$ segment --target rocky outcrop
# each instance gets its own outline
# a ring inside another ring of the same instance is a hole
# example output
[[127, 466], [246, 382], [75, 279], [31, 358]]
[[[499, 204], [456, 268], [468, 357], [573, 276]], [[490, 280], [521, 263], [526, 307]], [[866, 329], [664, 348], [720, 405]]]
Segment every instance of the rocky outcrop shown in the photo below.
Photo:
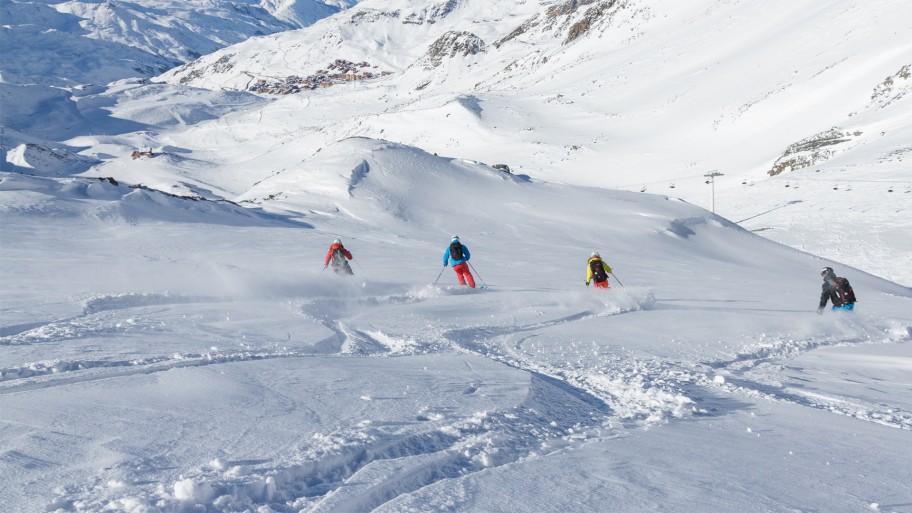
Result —
[[886, 78], [882, 83], [875, 87], [871, 97], [872, 103], [882, 108], [887, 106], [903, 97], [912, 90], [912, 65], [905, 65], [895, 74]]
[[392, 11], [368, 8], [363, 8], [354, 13], [349, 20], [351, 23], [356, 25], [360, 23], [372, 23], [380, 21], [386, 18], [400, 18], [400, 10], [390, 10]]
[[430, 5], [425, 7], [419, 11], [406, 15], [402, 21], [405, 24], [414, 24], [419, 25], [426, 24], [433, 24], [450, 14], [455, 9], [458, 4], [458, 0], [446, 0], [445, 2]]
[[528, 20], [505, 36], [493, 43], [496, 48], [522, 35], [538, 30], [544, 32], [554, 32], [556, 37], [563, 37], [563, 44], [568, 44], [581, 37], [604, 20], [610, 20], [612, 14], [624, 7], [625, 3], [618, 0], [568, 0], [551, 6], [541, 14]]
[[467, 56], [482, 53], [486, 51], [486, 44], [481, 38], [472, 33], [463, 31], [459, 32], [453, 31], [448, 31], [430, 45], [427, 52], [421, 61], [429, 69], [439, 66], [446, 59], [454, 58], [458, 56]]
[[200, 67], [200, 61], [195, 61], [187, 64], [176, 70], [175, 75], [182, 75], [179, 81], [180, 84], [187, 84], [188, 82], [214, 74], [226, 73], [234, 67], [233, 59], [236, 55], [227, 53], [211, 64]]
[[567, 35], [563, 43], [567, 44], [577, 39], [586, 33], [600, 20], [606, 17], [617, 3], [616, 0], [602, 1], [588, 8], [582, 17], [571, 26], [568, 30]]
[[784, 172], [791, 171], [811, 166], [829, 159], [839, 152], [836, 146], [845, 144], [862, 135], [860, 131], [847, 132], [833, 128], [804, 139], [789, 146], [768, 172], [769, 176], [775, 176]]

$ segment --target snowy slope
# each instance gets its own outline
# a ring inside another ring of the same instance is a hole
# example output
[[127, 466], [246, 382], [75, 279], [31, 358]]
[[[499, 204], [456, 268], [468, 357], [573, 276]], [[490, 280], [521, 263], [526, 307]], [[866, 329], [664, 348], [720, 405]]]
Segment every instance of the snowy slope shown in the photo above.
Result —
[[[460, 511], [746, 511], [906, 512], [912, 493], [912, 284], [909, 173], [909, 7], [890, 0], [861, 5], [796, 2], [461, 0], [324, 2], [343, 11], [304, 29], [249, 39], [147, 80], [190, 44], [221, 44], [252, 27], [303, 20], [317, 3], [291, 2], [158, 2], [3, 3], [3, 45], [22, 51], [2, 64], [0, 166], [0, 505], [16, 512], [233, 513]], [[850, 279], [860, 300], [854, 314], [815, 313], [825, 264]], [[470, 248], [478, 290], [462, 289], [440, 259], [453, 233]], [[337, 277], [322, 265], [330, 242], [337, 237], [354, 253], [354, 278]], [[585, 261], [597, 250], [614, 269], [609, 292], [585, 288]], [[41, 23], [8, 23], [12, 12]], [[712, 187], [702, 175], [722, 171]]]
[[[910, 224], [880, 229], [880, 218], [907, 218], [912, 197], [887, 192], [891, 186], [906, 190], [912, 181], [902, 159], [909, 151], [912, 34], [904, 21], [911, 14], [905, 2], [890, 1], [861, 6], [809, 2], [671, 2], [663, 0], [631, 0], [623, 2], [412, 2], [373, 0], [302, 30], [250, 41], [214, 53], [163, 75], [170, 82], [205, 87], [287, 91], [289, 83], [318, 83], [336, 59], [368, 64], [371, 70], [392, 75], [297, 93], [310, 108], [326, 101], [340, 107], [329, 114], [288, 119], [289, 129], [301, 136], [300, 152], [310, 153], [341, 138], [355, 135], [381, 138], [421, 147], [428, 151], [505, 164], [537, 178], [570, 183], [673, 194], [710, 209], [714, 199], [704, 175], [714, 170], [726, 175], [716, 183], [719, 212], [732, 220], [755, 219], [749, 226], [778, 241], [795, 244], [794, 222], [817, 235], [811, 241], [835, 239], [846, 229], [828, 224], [847, 216], [853, 232], [878, 231], [881, 241], [876, 249], [798, 243], [799, 247], [851, 262], [907, 284], [912, 282], [908, 269], [889, 273], [878, 261], [896, 261], [909, 253]], [[855, 184], [854, 193], [830, 199], [833, 186]], [[759, 215], [791, 201], [786, 218]], [[789, 180], [803, 180], [801, 195], [785, 187]]]
[[[912, 284], [912, 267], [892, 264], [906, 259], [912, 227], [905, 222], [912, 196], [906, 195], [912, 181], [902, 159], [909, 151], [910, 34], [905, 3], [887, 1], [865, 6], [825, 6], [812, 2], [766, 4], [630, 0], [623, 2], [518, 2], [369, 0], [304, 29], [250, 40], [213, 53], [164, 75], [169, 82], [213, 89], [254, 89], [273, 99], [266, 91], [300, 91], [282, 105], [281, 125], [270, 122], [274, 140], [249, 137], [227, 119], [197, 127], [189, 138], [131, 122], [148, 108], [180, 129], [203, 118], [167, 113], [167, 105], [152, 106], [151, 95], [170, 103], [187, 88], [125, 96], [120, 85], [108, 92], [92, 86], [66, 90], [2, 83], [4, 141], [0, 146], [3, 168], [58, 173], [39, 164], [55, 159], [21, 157], [34, 144], [39, 155], [79, 152], [106, 163], [94, 176], [111, 176], [110, 160], [128, 159], [134, 150], [169, 147], [177, 137], [185, 154], [232, 175], [248, 173], [258, 155], [284, 153], [279, 169], [254, 171], [261, 179], [345, 137], [366, 136], [413, 145], [432, 152], [506, 165], [537, 178], [567, 183], [671, 194], [718, 212], [771, 239], [852, 264], [901, 283]], [[39, 36], [70, 38], [50, 45], [34, 39], [32, 24], [12, 24], [5, 34], [29, 49], [5, 65], [4, 78], [25, 75], [38, 82], [97, 68], [77, 58], [33, 57], [44, 48], [73, 48], [86, 59], [101, 59], [112, 77], [147, 73], [168, 64], [81, 46], [90, 40], [71, 18], [44, 8], [42, 20], [58, 29]], [[138, 4], [115, 4], [123, 18], [101, 16], [106, 4], [59, 4], [97, 20], [85, 25], [94, 37], [111, 37], [168, 56], [158, 45], [154, 29], [141, 31], [150, 41], [137, 41], [114, 29], [133, 25], [117, 21], [130, 17], [155, 22]], [[213, 3], [157, 20], [182, 19], [174, 28], [200, 23], [193, 33], [214, 34], [235, 29], [212, 20], [227, 4]], [[302, 3], [265, 2], [261, 7], [270, 13], [307, 10]], [[116, 146], [96, 139], [98, 118], [119, 135]], [[186, 177], [155, 177], [164, 190], [183, 189]], [[151, 180], [134, 177], [132, 161], [117, 164], [132, 171], [116, 178], [136, 184]], [[855, 232], [877, 233], [875, 246], [854, 242]], [[703, 182], [710, 170], [724, 173], [712, 188]], [[226, 130], [233, 134], [226, 147], [212, 146]], [[380, 77], [346, 82], [345, 72]], [[16, 2], [3, 6], [15, 13], [33, 5]], [[183, 4], [161, 4], [162, 12], [177, 13]], [[117, 129], [101, 114], [111, 106]], [[208, 110], [182, 101], [177, 109]], [[236, 36], [220, 35], [220, 45]], [[86, 169], [77, 157], [73, 169]]]
[[[182, 198], [85, 177], [48, 178], [3, 172], [0, 180], [2, 323], [0, 329], [1, 499], [16, 511], [222, 512], [415, 511], [860, 511], [900, 511], [912, 491], [910, 474], [912, 290], [761, 238], [697, 207], [671, 197], [546, 183], [472, 162], [382, 140], [346, 138], [247, 187], [241, 174], [218, 182], [244, 191], [231, 202]], [[819, 288], [818, 268], [830, 264], [851, 280], [861, 300], [854, 315], [814, 314]], [[441, 268], [441, 254], [455, 232], [471, 250], [474, 273], [488, 289], [458, 289], [451, 270]], [[614, 269], [613, 290], [598, 293], [583, 286], [586, 257], [598, 249]], [[354, 254], [355, 278], [338, 277], [321, 268], [328, 243], [338, 236]], [[265, 154], [259, 161], [276, 170], [281, 155]]]

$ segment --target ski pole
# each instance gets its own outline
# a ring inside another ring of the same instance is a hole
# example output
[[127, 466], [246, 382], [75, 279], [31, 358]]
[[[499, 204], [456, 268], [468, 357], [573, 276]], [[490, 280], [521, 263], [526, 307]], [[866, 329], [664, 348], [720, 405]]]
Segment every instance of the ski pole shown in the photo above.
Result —
[[625, 288], [623, 284], [612, 272], [611, 274], [618, 283], [619, 284], [620, 284], [622, 288]]
[[442, 275], [444, 269], [445, 271], [446, 267], [444, 265], [434, 282], [433, 285], [436, 285]]
[[479, 279], [484, 287], [487, 288], [486, 284], [483, 279], [474, 267], [468, 260], [467, 262], [472, 270]]
[[351, 260], [356, 263], [356, 264], [362, 272], [366, 274], [366, 273], [363, 268], [358, 261], [354, 260], [354, 258]]

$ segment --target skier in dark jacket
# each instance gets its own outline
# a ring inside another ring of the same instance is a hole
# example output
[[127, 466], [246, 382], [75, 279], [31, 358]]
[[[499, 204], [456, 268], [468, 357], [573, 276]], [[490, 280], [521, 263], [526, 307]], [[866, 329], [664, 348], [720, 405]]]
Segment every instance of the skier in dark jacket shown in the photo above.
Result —
[[341, 272], [350, 275], [354, 275], [350, 265], [347, 260], [351, 260], [353, 257], [351, 253], [346, 249], [344, 247], [339, 239], [335, 239], [329, 249], [325, 258], [324, 269], [330, 265], [335, 273]]
[[832, 311], [843, 310], [850, 311], [854, 310], [854, 304], [856, 300], [853, 289], [846, 278], [841, 277], [837, 277], [833, 269], [829, 267], [825, 267], [821, 272], [824, 281], [818, 309], [817, 313], [821, 315], [828, 301], [832, 301]]

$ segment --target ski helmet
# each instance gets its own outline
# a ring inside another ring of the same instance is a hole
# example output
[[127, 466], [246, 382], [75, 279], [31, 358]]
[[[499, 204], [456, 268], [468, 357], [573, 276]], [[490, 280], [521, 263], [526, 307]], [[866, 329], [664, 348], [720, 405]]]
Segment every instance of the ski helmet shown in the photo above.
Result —
[[453, 235], [451, 239], [453, 241], [457, 241], [459, 240], [459, 236], [457, 235]]
[[593, 252], [590, 256], [590, 258], [600, 258], [600, 256], [598, 252]]
[[338, 239], [334, 239], [333, 242], [333, 244], [341, 244], [341, 241]]
[[833, 269], [830, 267], [824, 267], [821, 272], [821, 276], [826, 277], [835, 274]]

